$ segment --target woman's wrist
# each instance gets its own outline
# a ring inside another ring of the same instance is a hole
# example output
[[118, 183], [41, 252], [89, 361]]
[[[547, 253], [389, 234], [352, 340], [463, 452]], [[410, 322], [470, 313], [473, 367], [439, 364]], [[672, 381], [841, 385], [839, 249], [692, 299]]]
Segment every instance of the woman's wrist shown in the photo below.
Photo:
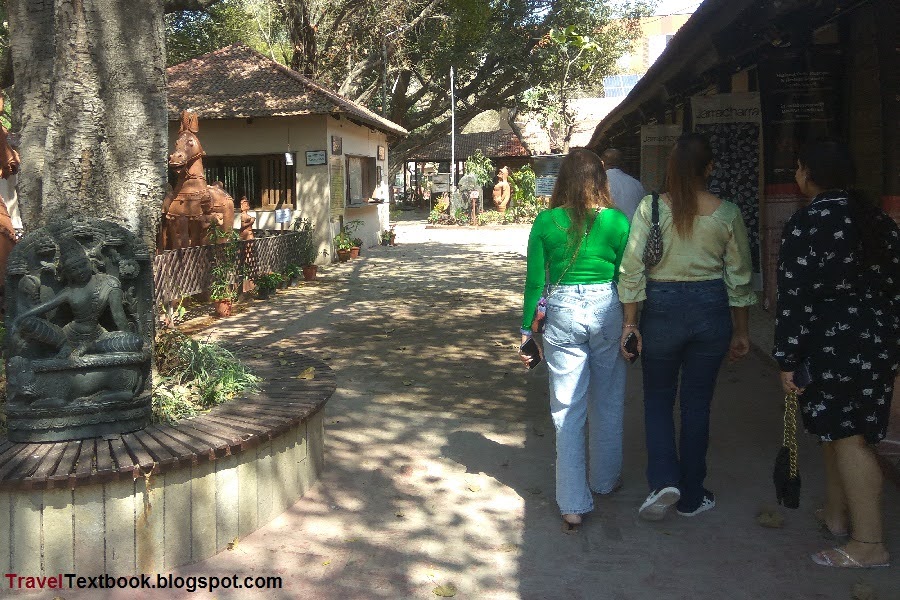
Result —
[[521, 335], [529, 338], [532, 337], [532, 331], [529, 329], [524, 328], [520, 328], [520, 331]]
[[622, 327], [624, 329], [636, 329], [638, 328], [638, 324], [623, 324]]

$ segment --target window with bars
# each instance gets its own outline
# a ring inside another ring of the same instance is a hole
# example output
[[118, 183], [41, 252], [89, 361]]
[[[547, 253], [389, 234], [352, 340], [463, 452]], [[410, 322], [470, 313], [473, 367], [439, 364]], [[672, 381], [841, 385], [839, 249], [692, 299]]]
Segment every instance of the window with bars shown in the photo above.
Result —
[[270, 210], [295, 207], [296, 173], [295, 166], [287, 164], [283, 154], [219, 157], [208, 156], [204, 158], [204, 171], [208, 184], [213, 184], [217, 181], [221, 181], [225, 189], [233, 198], [237, 209], [243, 196], [247, 197], [252, 209]]

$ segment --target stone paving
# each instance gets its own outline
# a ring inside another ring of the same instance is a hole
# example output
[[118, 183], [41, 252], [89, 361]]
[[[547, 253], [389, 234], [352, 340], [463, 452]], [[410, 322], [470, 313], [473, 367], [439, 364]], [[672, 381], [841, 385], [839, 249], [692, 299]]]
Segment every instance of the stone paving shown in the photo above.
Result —
[[[848, 599], [860, 583], [882, 600], [900, 598], [900, 566], [874, 571], [831, 570], [811, 564], [807, 554], [834, 544], [817, 527], [812, 514], [822, 496], [821, 460], [809, 436], [801, 438], [802, 507], [795, 511], [780, 509], [785, 527], [767, 530], [756, 523], [757, 512], [775, 504], [770, 468], [780, 442], [781, 396], [773, 365], [758, 354], [722, 369], [713, 411], [708, 487], [717, 493], [717, 508], [693, 519], [672, 515], [658, 524], [639, 520], [636, 509], [646, 495], [639, 364], [629, 368], [625, 437], [624, 489], [600, 500], [577, 535], [564, 535], [553, 499], [553, 432], [546, 401], [546, 368], [525, 372], [515, 353], [528, 229], [427, 229], [422, 221], [409, 220], [398, 226], [398, 247], [365, 248], [362, 258], [320, 270], [320, 281], [284, 292], [242, 314], [217, 323], [208, 333], [230, 343], [292, 348], [327, 361], [337, 373], [338, 390], [326, 408], [326, 471], [315, 489], [271, 523], [211, 559], [176, 571], [175, 575], [281, 575], [285, 588], [277, 591], [219, 590], [209, 593], [63, 593], [64, 598], [298, 598], [316, 600], [436, 598], [435, 590], [473, 599]], [[889, 548], [900, 561], [900, 491], [888, 485], [886, 495]]]

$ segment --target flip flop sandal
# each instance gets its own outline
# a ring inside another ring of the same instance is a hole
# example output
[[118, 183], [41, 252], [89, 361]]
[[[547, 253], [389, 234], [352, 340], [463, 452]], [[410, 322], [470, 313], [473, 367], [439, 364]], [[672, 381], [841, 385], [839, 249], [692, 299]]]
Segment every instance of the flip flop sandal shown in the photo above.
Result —
[[819, 524], [823, 531], [836, 538], [845, 538], [850, 536], [849, 531], [836, 531], [831, 529], [828, 525], [825, 519], [824, 514], [825, 508], [819, 508], [814, 511], [814, 517]]
[[838, 568], [863, 569], [874, 568], [889, 567], [891, 563], [871, 564], [862, 564], [851, 556], [842, 548], [838, 547], [832, 549], [819, 552], [811, 555], [812, 562], [822, 566]]

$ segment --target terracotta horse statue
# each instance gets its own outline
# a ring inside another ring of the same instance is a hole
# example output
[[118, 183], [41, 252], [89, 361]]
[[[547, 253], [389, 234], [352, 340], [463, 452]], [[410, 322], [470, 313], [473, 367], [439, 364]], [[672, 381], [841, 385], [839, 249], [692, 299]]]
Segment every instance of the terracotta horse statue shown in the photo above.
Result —
[[[8, 257], [16, 241], [15, 231], [4, 199], [0, 195], [0, 292], [4, 289]], [[12, 175], [18, 172], [20, 164], [20, 157], [16, 150], [8, 142], [8, 130], [0, 124], [0, 178], [7, 179]], [[4, 108], [4, 99], [0, 95], [0, 114]], [[0, 305], [0, 311], [4, 310]]]
[[205, 154], [196, 134], [199, 128], [197, 115], [185, 110], [181, 116], [181, 124], [174, 151], [169, 157], [169, 166], [177, 175], [177, 181], [173, 189], [168, 192], [162, 206], [163, 222], [160, 231], [159, 249], [164, 250], [202, 245], [207, 242], [210, 223], [214, 222], [221, 228], [232, 229], [235, 211], [233, 198], [219, 185], [207, 185], [204, 173], [202, 158]]

